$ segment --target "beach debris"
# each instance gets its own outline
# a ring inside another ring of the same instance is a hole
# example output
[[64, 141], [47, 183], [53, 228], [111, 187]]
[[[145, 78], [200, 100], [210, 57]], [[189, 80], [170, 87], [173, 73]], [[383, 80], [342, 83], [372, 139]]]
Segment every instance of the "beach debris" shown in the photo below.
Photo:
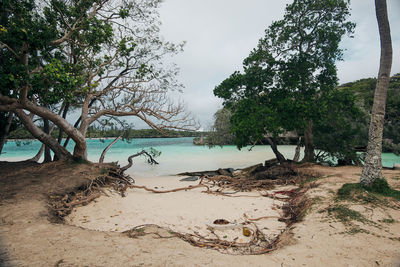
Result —
[[230, 169], [220, 169], [222, 168], [218, 169], [217, 171], [220, 175], [231, 176], [232, 176], [232, 171], [231, 173]]
[[187, 172], [176, 174], [179, 176], [192, 176], [205, 177], [205, 176], [209, 177], [213, 177], [219, 175], [221, 175], [232, 176], [235, 171], [235, 169], [231, 168], [221, 168], [217, 170], [205, 171]]
[[[123, 173], [125, 169], [116, 165], [108, 166], [101, 176], [89, 181], [87, 185], [81, 187], [75, 191], [67, 194], [58, 196], [53, 194], [49, 198], [53, 210], [58, 217], [62, 219], [67, 215], [78, 205], [85, 205], [102, 194], [106, 194], [102, 188], [106, 186], [111, 186], [123, 196], [127, 188], [142, 189], [154, 193], [169, 193], [190, 190], [198, 188], [204, 188], [204, 193], [213, 194], [230, 197], [253, 197], [249, 195], [235, 195], [239, 192], [259, 191], [262, 196], [281, 199], [287, 204], [282, 205], [282, 216], [265, 216], [257, 218], [250, 218], [244, 213], [244, 223], [230, 222], [226, 219], [220, 218], [207, 225], [213, 236], [203, 236], [196, 232], [189, 234], [178, 233], [162, 227], [153, 225], [153, 228], [166, 230], [163, 235], [155, 231], [146, 231], [143, 225], [124, 232], [131, 237], [147, 234], [153, 234], [159, 238], [171, 238], [178, 237], [194, 246], [215, 249], [231, 254], [252, 255], [263, 254], [275, 250], [282, 234], [289, 229], [292, 224], [301, 220], [311, 202], [305, 196], [305, 192], [311, 187], [305, 186], [287, 190], [281, 190], [265, 195], [266, 190], [272, 189], [277, 185], [287, 185], [290, 181], [294, 180], [298, 183], [302, 182], [312, 175], [289, 163], [286, 167], [284, 164], [268, 167], [257, 165], [253, 166], [245, 171], [241, 170], [239, 176], [217, 174], [213, 176], [201, 175], [189, 175], [198, 176], [199, 184], [167, 190], [157, 190], [133, 184], [133, 179]], [[267, 237], [257, 226], [256, 221], [263, 219], [271, 219], [273, 218], [286, 223], [286, 228], [275, 237]], [[278, 179], [256, 180], [256, 173], [276, 168], [272, 172], [277, 173]], [[233, 239], [222, 238], [227, 231], [236, 230], [238, 235]], [[224, 234], [216, 235], [217, 231], [222, 231]], [[282, 199], [276, 195], [283, 195]], [[279, 170], [283, 173], [280, 177]], [[230, 173], [235, 172], [230, 169]]]
[[151, 164], [159, 164], [154, 158], [154, 157], [157, 153], [158, 152], [153, 149], [151, 149], [149, 153], [145, 150], [143, 150], [139, 152], [128, 157], [128, 163], [127, 165], [120, 168], [121, 173], [122, 173], [128, 169], [133, 165], [133, 163], [132, 159], [139, 156], [144, 155], [148, 157], [148, 163]]
[[290, 189], [292, 190], [286, 190], [276, 191], [274, 192], [275, 196], [276, 194], [280, 194], [288, 196], [292, 196], [294, 193], [294, 189]]
[[197, 176], [191, 176], [184, 178], [180, 179], [180, 181], [195, 181], [199, 180], [199, 177]]
[[218, 219], [213, 222], [214, 224], [225, 225], [230, 223], [230, 222], [224, 219]]
[[252, 233], [250, 229], [246, 227], [243, 227], [242, 231], [243, 235], [247, 237], [251, 236]]

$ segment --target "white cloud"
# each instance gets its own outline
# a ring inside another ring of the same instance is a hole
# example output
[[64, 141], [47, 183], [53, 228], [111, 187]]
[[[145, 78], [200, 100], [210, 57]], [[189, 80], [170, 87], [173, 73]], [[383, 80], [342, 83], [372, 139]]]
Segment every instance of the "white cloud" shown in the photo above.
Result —
[[[160, 11], [162, 24], [162, 33], [166, 39], [175, 42], [188, 41], [183, 53], [174, 58], [181, 70], [180, 80], [186, 86], [183, 98], [187, 102], [189, 110], [199, 118], [204, 128], [211, 124], [215, 112], [221, 105], [222, 101], [213, 96], [213, 88], [230, 75], [233, 71], [241, 69], [242, 61], [257, 44], [263, 33], [273, 20], [281, 19], [284, 13], [285, 5], [292, 1], [286, 0], [191, 0], [166, 0], [162, 5]], [[373, 1], [359, 0], [352, 0], [352, 20], [358, 24], [353, 39], [347, 38], [343, 40], [342, 47], [347, 49], [344, 55], [344, 61], [337, 64], [340, 82], [346, 82], [377, 75], [380, 51], [378, 32]], [[400, 25], [400, 0], [388, 0], [388, 7], [392, 32], [394, 56], [392, 73], [400, 72], [400, 36], [395, 25]]]

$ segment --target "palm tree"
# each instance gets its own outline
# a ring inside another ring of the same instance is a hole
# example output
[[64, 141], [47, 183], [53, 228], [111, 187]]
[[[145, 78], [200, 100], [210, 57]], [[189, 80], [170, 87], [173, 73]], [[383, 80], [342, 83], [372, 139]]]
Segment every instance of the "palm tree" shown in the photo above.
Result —
[[369, 131], [369, 138], [365, 162], [360, 180], [361, 184], [369, 186], [377, 179], [382, 178], [382, 162], [381, 158], [383, 129], [385, 113], [386, 99], [390, 76], [392, 61], [392, 46], [389, 21], [388, 20], [386, 0], [375, 0], [375, 6], [378, 25], [379, 29], [381, 49], [380, 66], [378, 76], [378, 80], [375, 91]]

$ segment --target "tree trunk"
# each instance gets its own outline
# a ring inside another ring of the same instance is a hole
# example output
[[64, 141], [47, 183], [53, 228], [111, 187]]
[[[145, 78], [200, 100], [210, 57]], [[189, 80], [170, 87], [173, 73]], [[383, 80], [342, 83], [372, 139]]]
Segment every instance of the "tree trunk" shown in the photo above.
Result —
[[63, 147], [53, 138], [49, 135], [43, 132], [40, 128], [35, 125], [29, 116], [26, 115], [24, 111], [20, 109], [17, 109], [14, 111], [24, 125], [27, 130], [37, 139], [43, 143], [49, 146], [57, 156], [58, 158], [63, 160], [67, 159], [72, 158], [71, 154]]
[[0, 129], [0, 156], [2, 152], [2, 150], [7, 139], [12, 122], [13, 116], [14, 114], [11, 110], [10, 112], [5, 125], [3, 129]]
[[386, 0], [375, 0], [376, 15], [379, 29], [381, 49], [379, 73], [378, 74], [378, 79], [375, 91], [369, 131], [369, 138], [365, 160], [365, 164], [362, 170], [362, 174], [360, 180], [361, 184], [369, 186], [377, 179], [382, 178], [382, 162], [381, 158], [382, 148], [382, 140], [385, 111], [387, 91], [389, 86], [390, 76], [392, 61], [392, 46], [389, 21], [388, 20]]
[[[50, 147], [47, 145], [45, 145], [44, 154], [44, 161], [42, 162], [47, 163], [52, 161], [50, 150]], [[44, 131], [48, 136], [50, 133], [50, 129], [49, 120], [45, 119], [43, 119], [44, 127]]]
[[267, 137], [266, 138], [272, 149], [276, 157], [280, 163], [282, 163], [286, 162], [286, 160], [284, 156], [279, 152], [275, 141], [273, 138]]
[[103, 151], [99, 159], [99, 163], [102, 164], [104, 161], [105, 156], [107, 152], [111, 147], [113, 145], [124, 135], [122, 133], [121, 135], [114, 139]]
[[[59, 127], [69, 136], [75, 141], [75, 147], [73, 155], [76, 158], [80, 158], [87, 159], [86, 148], [86, 140], [84, 135], [77, 129], [70, 124], [64, 119], [60, 115], [56, 114], [48, 109], [43, 107], [38, 106], [33, 103], [29, 101], [25, 100], [26, 101], [20, 101], [20, 104], [27, 110], [43, 118], [43, 119], [47, 119], [51, 121]], [[54, 139], [54, 143], [58, 141]], [[53, 148], [51, 149], [55, 152]]]
[[[82, 116], [80, 116], [76, 122], [75, 121], [74, 128], [77, 128], [82, 120]], [[69, 134], [65, 141], [63, 146], [66, 148], [71, 137], [70, 138]], [[81, 153], [82, 150], [84, 150], [84, 154], [86, 154], [87, 153], [86, 148], [86, 141], [85, 144], [85, 148], [83, 149], [80, 148], [78, 151], [76, 151], [77, 154]], [[95, 103], [97, 99], [95, 98], [93, 99], [92, 99], [88, 105], [88, 109], [89, 108]], [[74, 151], [74, 157], [75, 155], [75, 149]], [[89, 126], [88, 124], [87, 128]], [[77, 148], [76, 146], [75, 148]], [[86, 133], [86, 130], [85, 131]]]
[[42, 144], [39, 150], [35, 156], [28, 160], [31, 161], [38, 162], [40, 159], [45, 149], [45, 145], [43, 144]]
[[304, 153], [304, 157], [302, 160], [302, 162], [314, 162], [315, 160], [315, 155], [313, 138], [313, 134], [312, 130], [313, 126], [313, 122], [310, 120], [307, 127], [304, 132], [304, 142], [305, 148]]
[[[66, 119], [66, 116], [68, 112], [70, 104], [68, 101], [65, 105], [62, 115], [62, 118], [65, 119]], [[62, 141], [63, 133], [64, 133], [62, 128], [58, 127], [59, 131], [58, 138], [57, 140], [60, 145]], [[57, 156], [55, 154], [53, 160], [56, 161], [58, 160]], [[66, 147], [65, 145], [64, 147]]]
[[293, 158], [294, 163], [295, 162], [298, 162], [300, 157], [301, 143], [301, 137], [300, 137], [297, 145], [295, 149], [295, 154]]
[[[44, 151], [46, 146], [42, 142], [42, 144], [39, 150], [35, 156], [28, 160], [31, 161], [38, 162], [40, 159]], [[50, 135], [53, 131], [55, 127], [55, 124], [53, 124], [49, 131], [49, 133]]]

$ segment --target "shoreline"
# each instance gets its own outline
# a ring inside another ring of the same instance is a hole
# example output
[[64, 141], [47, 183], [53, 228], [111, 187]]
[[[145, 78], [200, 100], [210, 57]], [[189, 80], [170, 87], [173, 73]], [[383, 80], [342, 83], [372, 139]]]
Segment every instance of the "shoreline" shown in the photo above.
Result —
[[[5, 174], [0, 179], [0, 236], [2, 241], [0, 245], [0, 262], [6, 266], [90, 266], [127, 266], [133, 263], [146, 266], [187, 266], [195, 264], [202, 266], [345, 266], [398, 266], [400, 262], [400, 239], [397, 235], [400, 231], [400, 206], [398, 202], [391, 202], [384, 207], [367, 204], [335, 201], [336, 192], [344, 183], [357, 182], [361, 171], [360, 167], [327, 167], [316, 165], [309, 165], [303, 167], [320, 174], [319, 179], [312, 182], [320, 185], [310, 189], [307, 196], [314, 201], [302, 222], [294, 224], [286, 235], [278, 244], [278, 249], [270, 253], [256, 256], [238, 255], [234, 256], [201, 247], [193, 246], [166, 232], [158, 232], [154, 227], [146, 230], [135, 229], [133, 239], [121, 232], [94, 231], [64, 224], [49, 222], [48, 211], [49, 200], [56, 194], [63, 196], [95, 175], [100, 175], [100, 169], [91, 164], [67, 165], [55, 162], [42, 165], [28, 165], [24, 163], [0, 163]], [[367, 218], [365, 222], [351, 221], [343, 223], [327, 211], [338, 207], [345, 207], [361, 214]], [[384, 170], [384, 174], [393, 188], [400, 189], [400, 171]], [[139, 201], [129, 205], [141, 205], [147, 201], [143, 196]], [[79, 212], [85, 206], [76, 208]], [[115, 219], [121, 215], [108, 218]]]

